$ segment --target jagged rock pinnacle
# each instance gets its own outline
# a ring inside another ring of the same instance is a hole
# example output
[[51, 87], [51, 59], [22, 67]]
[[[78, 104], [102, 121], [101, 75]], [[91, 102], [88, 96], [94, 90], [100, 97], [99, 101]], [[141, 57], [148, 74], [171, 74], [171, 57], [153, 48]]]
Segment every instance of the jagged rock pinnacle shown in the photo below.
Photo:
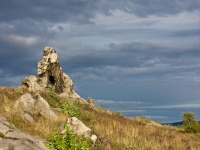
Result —
[[26, 77], [22, 82], [22, 87], [25, 87], [32, 91], [42, 90], [46, 88], [50, 88], [54, 91], [62, 96], [70, 97], [75, 98], [80, 98], [80, 97], [73, 89], [73, 82], [68, 75], [63, 72], [61, 67], [60, 66], [57, 54], [55, 49], [51, 47], [47, 46], [44, 49], [43, 56], [42, 60], [38, 62], [38, 77], [32, 76]]

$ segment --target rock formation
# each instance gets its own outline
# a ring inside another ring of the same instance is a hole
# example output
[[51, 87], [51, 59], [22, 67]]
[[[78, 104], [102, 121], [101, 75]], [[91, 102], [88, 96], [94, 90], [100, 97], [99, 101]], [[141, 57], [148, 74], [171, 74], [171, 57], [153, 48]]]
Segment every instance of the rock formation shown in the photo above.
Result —
[[0, 150], [49, 150], [45, 147], [44, 142], [44, 140], [40, 138], [34, 137], [30, 135], [24, 133], [19, 130], [13, 125], [8, 122], [5, 118], [0, 116]]
[[93, 104], [94, 102], [93, 98], [89, 97], [88, 97], [87, 101], [89, 104]]
[[96, 142], [97, 138], [97, 136], [96, 135], [92, 135], [91, 137], [91, 132], [92, 130], [88, 127], [81, 121], [75, 117], [71, 117], [69, 118], [61, 125], [60, 129], [62, 134], [66, 133], [65, 132], [64, 126], [65, 122], [69, 127], [70, 130], [74, 131], [77, 135], [81, 135], [87, 138], [90, 138], [93, 142], [94, 143]]
[[22, 87], [27, 88], [29, 89], [27, 90], [34, 91], [41, 91], [45, 89], [45, 87], [44, 83], [41, 78], [37, 77], [33, 75], [31, 75], [23, 79], [22, 83]]
[[47, 101], [42, 98], [39, 94], [31, 95], [29, 93], [25, 93], [27, 94], [22, 95], [16, 102], [14, 106], [15, 109], [17, 110], [21, 117], [26, 119], [32, 123], [34, 123], [33, 115], [38, 116], [42, 116], [49, 119], [54, 119], [55, 121], [58, 117], [55, 113], [51, 108], [47, 102]]
[[22, 82], [22, 87], [28, 88], [28, 90], [32, 91], [43, 90], [46, 88], [50, 88], [54, 91], [62, 96], [64, 96], [74, 98], [80, 98], [80, 97], [73, 89], [73, 83], [69, 76], [63, 72], [61, 67], [60, 66], [58, 58], [56, 51], [52, 47], [46, 46], [44, 49], [43, 56], [42, 60], [38, 62], [38, 77], [34, 76], [31, 75], [31, 76], [25, 78]]

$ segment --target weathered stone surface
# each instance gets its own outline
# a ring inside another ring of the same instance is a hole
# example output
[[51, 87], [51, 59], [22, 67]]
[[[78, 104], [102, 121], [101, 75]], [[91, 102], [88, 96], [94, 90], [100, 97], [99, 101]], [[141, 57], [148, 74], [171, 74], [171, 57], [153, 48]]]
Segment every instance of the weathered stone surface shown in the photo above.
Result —
[[45, 88], [49, 88], [53, 89], [56, 93], [61, 94], [61, 96], [69, 97], [74, 98], [80, 98], [80, 97], [73, 89], [73, 83], [69, 76], [63, 72], [61, 67], [60, 66], [58, 58], [56, 51], [52, 47], [46, 46], [44, 49], [43, 56], [42, 60], [38, 62], [38, 77], [32, 76], [27, 77], [22, 81], [22, 85], [20, 86], [28, 88], [28, 90], [33, 91], [40, 90], [44, 90]]
[[39, 138], [31, 136], [31, 135], [26, 134], [22, 132], [16, 128], [12, 128], [12, 129], [9, 128], [12, 124], [9, 123], [5, 118], [0, 116], [0, 132], [4, 134], [4, 137], [0, 139], [0, 150], [47, 150], [47, 149], [44, 144], [44, 139]]
[[21, 114], [20, 115], [25, 119], [32, 123], [35, 123], [35, 121], [31, 115], [30, 114], [21, 112]]
[[60, 128], [62, 134], [66, 133], [65, 132], [64, 125], [65, 123], [69, 126], [70, 130], [74, 131], [74, 133], [78, 134], [76, 135], [81, 135], [87, 138], [90, 138], [95, 144], [96, 139], [97, 141], [97, 137], [96, 135], [92, 135], [91, 137], [91, 132], [92, 130], [88, 127], [81, 121], [77, 118], [75, 117], [71, 117], [69, 118], [64, 122], [63, 123]]
[[43, 117], [51, 119], [57, 119], [58, 117], [46, 101], [38, 94], [32, 95], [28, 93], [22, 95], [16, 102], [14, 106], [14, 107], [19, 113], [22, 117], [33, 123], [33, 118], [31, 118], [31, 115], [43, 116]]
[[15, 129], [16, 129], [16, 127], [5, 119], [4, 117], [0, 116], [0, 132], [4, 134], [6, 134], [8, 130]]
[[84, 123], [75, 117], [71, 117], [67, 119], [67, 125], [69, 126], [70, 130], [72, 130], [78, 135], [82, 135], [86, 137], [90, 137], [91, 129], [87, 127]]
[[44, 82], [38, 77], [31, 75], [23, 79], [21, 86], [26, 88], [27, 86], [29, 90], [32, 91], [39, 91], [44, 90], [45, 86]]

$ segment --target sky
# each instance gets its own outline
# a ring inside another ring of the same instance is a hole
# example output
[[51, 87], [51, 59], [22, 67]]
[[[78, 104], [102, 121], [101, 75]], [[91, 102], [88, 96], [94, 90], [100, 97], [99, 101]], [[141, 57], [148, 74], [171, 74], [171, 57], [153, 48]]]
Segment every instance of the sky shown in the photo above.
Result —
[[200, 0], [152, 0], [150, 1], [144, 0], [49, 0], [5, 0], [0, 2], [0, 86], [19, 86], [24, 78], [30, 75], [37, 75], [37, 62], [42, 59], [44, 46], [52, 46], [57, 52], [60, 64], [64, 72], [68, 74], [72, 79], [74, 83], [74, 89], [80, 96], [86, 99], [90, 97], [94, 98], [95, 103], [109, 110], [119, 112], [129, 117], [144, 116], [164, 122], [177, 121], [181, 119], [182, 112], [189, 111], [196, 113], [196, 117], [200, 120], [200, 21]]

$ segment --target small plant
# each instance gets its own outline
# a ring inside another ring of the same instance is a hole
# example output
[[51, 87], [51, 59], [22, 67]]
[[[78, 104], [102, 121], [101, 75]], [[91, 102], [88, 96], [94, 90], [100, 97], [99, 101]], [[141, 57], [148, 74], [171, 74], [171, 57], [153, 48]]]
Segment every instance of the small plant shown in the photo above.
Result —
[[141, 116], [140, 119], [146, 123], [150, 123], [152, 121], [150, 119], [145, 117], [146, 116]]
[[135, 150], [137, 149], [133, 146], [127, 146], [126, 145], [125, 150]]
[[0, 137], [3, 138], [6, 136], [1, 132], [0, 133]]
[[45, 143], [46, 147], [47, 147], [51, 150], [83, 150], [89, 150], [91, 149], [89, 143], [90, 141], [87, 139], [81, 136], [77, 136], [73, 131], [72, 132], [66, 124], [65, 127], [66, 131], [64, 135], [59, 134], [61, 133], [55, 132], [52, 134], [47, 138], [47, 142]]
[[114, 113], [118, 116], [121, 116], [121, 113], [119, 112]]
[[61, 103], [61, 108], [63, 112], [63, 113], [68, 114], [71, 118], [72, 116], [75, 117], [79, 117], [81, 114], [81, 110], [75, 105], [71, 105], [68, 100], [63, 100]]

